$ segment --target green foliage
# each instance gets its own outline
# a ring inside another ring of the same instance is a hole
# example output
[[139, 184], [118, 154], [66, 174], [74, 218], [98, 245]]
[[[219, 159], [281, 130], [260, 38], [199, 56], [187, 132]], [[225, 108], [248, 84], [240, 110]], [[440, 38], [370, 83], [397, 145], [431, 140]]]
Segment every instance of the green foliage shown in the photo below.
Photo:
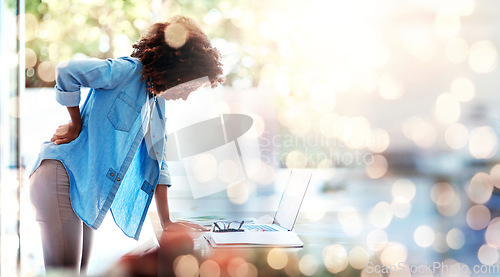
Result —
[[[77, 57], [86, 56], [101, 58], [111, 58], [129, 55], [132, 50], [131, 46], [152, 23], [159, 21], [164, 21], [173, 15], [180, 14], [191, 17], [196, 20], [213, 40], [218, 40], [224, 49], [220, 49], [225, 59], [229, 57], [230, 63], [228, 68], [226, 85], [231, 85], [234, 79], [247, 78], [247, 84], [254, 85], [259, 77], [256, 69], [261, 66], [269, 59], [263, 55], [260, 62], [255, 63], [248, 68], [243, 68], [239, 65], [244, 56], [251, 56], [255, 54], [255, 45], [247, 45], [256, 41], [251, 41], [242, 28], [235, 25], [231, 13], [234, 3], [217, 0], [191, 1], [184, 0], [172, 1], [164, 1], [159, 7], [157, 1], [149, 0], [137, 1], [115, 0], [108, 1], [102, 0], [58, 1], [54, 0], [26, 0], [26, 34], [27, 62], [26, 87], [54, 86], [53, 70], [57, 64], [65, 60]], [[210, 13], [216, 15], [216, 20], [207, 23], [203, 20]], [[240, 10], [252, 7], [241, 7]]]
[[[15, 0], [6, 0], [5, 3], [6, 3], [6, 7], [11, 10], [13, 11], [17, 10], [17, 1]], [[17, 12], [16, 13], [17, 15]]]

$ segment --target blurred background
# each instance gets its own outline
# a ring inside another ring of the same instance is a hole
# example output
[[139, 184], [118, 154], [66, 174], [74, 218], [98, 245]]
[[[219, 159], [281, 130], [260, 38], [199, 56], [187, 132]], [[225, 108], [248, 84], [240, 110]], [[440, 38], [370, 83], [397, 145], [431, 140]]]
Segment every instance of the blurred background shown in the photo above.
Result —
[[[291, 168], [307, 168], [315, 173], [298, 221], [297, 230], [307, 245], [281, 266], [273, 263], [276, 253], [268, 254], [267, 266], [281, 271], [283, 276], [326, 276], [332, 274], [347, 276], [382, 276], [366, 265], [427, 265], [435, 262], [459, 268], [457, 275], [499, 275], [500, 223], [500, 164], [498, 150], [498, 134], [500, 130], [500, 82], [498, 64], [500, 5], [496, 0], [360, 0], [348, 1], [330, 0], [294, 1], [271, 0], [264, 3], [252, 1], [202, 0], [198, 1], [174, 0], [109, 1], [97, 0], [64, 1], [0, 0], [0, 178], [0, 250], [2, 275], [35, 276], [43, 272], [38, 231], [29, 200], [29, 175], [42, 142], [49, 139], [57, 127], [69, 119], [64, 108], [54, 102], [55, 65], [70, 58], [113, 58], [130, 55], [133, 45], [151, 24], [179, 14], [195, 18], [222, 54], [226, 81], [223, 86], [203, 92], [214, 95], [213, 104], [222, 113], [243, 113], [252, 116], [260, 150], [260, 169], [251, 182], [234, 185], [220, 193], [194, 200], [188, 186], [180, 180], [172, 187], [170, 206], [174, 217], [198, 219], [203, 216], [232, 216], [228, 211], [244, 216], [273, 215]], [[106, 226], [97, 239], [109, 242], [120, 231]], [[106, 262], [95, 262], [93, 270], [96, 274], [106, 269]], [[421, 276], [432, 276], [434, 272], [422, 270]], [[98, 259], [112, 256], [95, 252]], [[398, 271], [399, 276], [410, 276], [408, 272]], [[150, 219], [155, 224], [154, 208]], [[172, 114], [169, 121], [182, 115]], [[292, 259], [298, 266], [291, 270]], [[116, 256], [123, 254], [124, 248], [116, 252]]]

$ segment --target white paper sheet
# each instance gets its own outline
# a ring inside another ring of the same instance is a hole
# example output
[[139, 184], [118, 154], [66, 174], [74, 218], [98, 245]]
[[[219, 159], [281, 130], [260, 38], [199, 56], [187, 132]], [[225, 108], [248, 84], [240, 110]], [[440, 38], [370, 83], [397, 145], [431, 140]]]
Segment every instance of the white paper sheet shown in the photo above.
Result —
[[238, 232], [222, 233], [212, 232], [205, 234], [205, 237], [213, 247], [302, 247], [303, 243], [297, 235], [297, 234], [291, 231], [284, 232]]

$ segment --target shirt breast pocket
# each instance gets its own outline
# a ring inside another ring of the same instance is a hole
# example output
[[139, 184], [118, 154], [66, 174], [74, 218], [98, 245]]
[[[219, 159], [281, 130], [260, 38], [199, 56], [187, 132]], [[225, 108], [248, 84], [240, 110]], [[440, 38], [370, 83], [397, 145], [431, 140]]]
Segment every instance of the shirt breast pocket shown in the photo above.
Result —
[[140, 107], [135, 103], [136, 102], [124, 93], [126, 92], [121, 92], [116, 98], [113, 103], [107, 116], [113, 127], [117, 130], [128, 132], [132, 127], [134, 123], [140, 112]]

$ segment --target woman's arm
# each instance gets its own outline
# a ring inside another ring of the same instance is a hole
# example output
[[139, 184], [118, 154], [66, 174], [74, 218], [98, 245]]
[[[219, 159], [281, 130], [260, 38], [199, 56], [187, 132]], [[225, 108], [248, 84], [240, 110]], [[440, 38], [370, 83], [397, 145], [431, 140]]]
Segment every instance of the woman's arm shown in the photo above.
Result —
[[80, 111], [78, 105], [73, 107], [67, 107], [69, 113], [71, 118], [70, 122], [64, 125], [59, 126], [51, 140], [53, 142], [57, 145], [57, 144], [61, 144], [68, 143], [72, 141], [77, 138], [81, 130], [82, 123], [81, 118]]
[[186, 222], [172, 222], [170, 218], [167, 195], [168, 187], [167, 185], [162, 185], [158, 184], [156, 188], [155, 193], [155, 198], [157, 210], [160, 221], [163, 231], [181, 231], [179, 230], [188, 231], [209, 231], [209, 229], [197, 224]]
[[163, 230], [166, 230], [171, 223], [168, 204], [168, 199], [167, 194], [168, 186], [166, 185], [157, 185], [155, 192], [155, 199], [158, 215], [160, 220], [161, 226]]
[[85, 59], [83, 60], [70, 60], [60, 63], [56, 68], [56, 100], [62, 105], [68, 107], [78, 106], [80, 101], [80, 88], [83, 87], [98, 89], [110, 90], [119, 87], [125, 81], [136, 68], [136, 63], [130, 59], [109, 59], [105, 60], [97, 59]]
[[67, 124], [59, 126], [51, 140], [56, 144], [61, 144], [68, 143], [77, 138], [81, 130], [82, 124], [80, 111], [78, 106], [80, 102], [80, 87], [87, 87], [97, 89], [112, 89], [122, 84], [123, 80], [134, 70], [135, 65], [131, 60], [119, 59], [113, 60], [88, 59], [86, 60], [69, 60], [59, 64], [56, 69], [56, 100], [62, 105], [67, 107], [72, 121]]

